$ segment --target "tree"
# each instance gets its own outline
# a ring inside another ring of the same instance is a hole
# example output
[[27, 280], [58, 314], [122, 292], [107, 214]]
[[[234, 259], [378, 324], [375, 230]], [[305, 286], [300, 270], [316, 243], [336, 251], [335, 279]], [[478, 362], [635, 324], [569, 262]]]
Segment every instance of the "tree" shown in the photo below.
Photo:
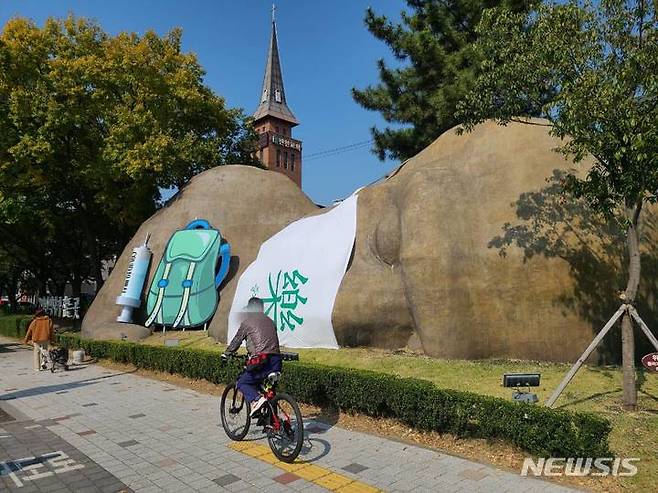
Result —
[[[0, 34], [0, 227], [8, 233], [27, 220], [37, 228], [21, 247], [23, 253], [37, 250], [42, 258], [58, 259], [49, 265], [63, 265], [75, 286], [88, 277], [100, 284], [102, 261], [116, 254], [142, 222], [161, 205], [160, 190], [182, 185], [198, 172], [230, 162], [252, 162], [250, 144], [255, 141], [252, 128], [240, 109], [227, 109], [224, 100], [203, 84], [203, 71], [194, 54], [181, 52], [181, 30], [175, 29], [162, 38], [150, 30], [141, 36], [129, 32], [110, 37], [95, 22], [70, 16], [63, 20], [49, 18], [41, 29], [25, 18], [10, 19]], [[14, 242], [15, 238], [5, 236], [5, 241]]]
[[379, 16], [370, 8], [366, 11], [365, 23], [368, 29], [376, 38], [385, 42], [398, 60], [407, 63], [400, 68], [389, 68], [382, 59], [378, 61], [380, 84], [362, 89], [352, 89], [353, 99], [366, 109], [380, 112], [386, 121], [395, 125], [382, 130], [373, 127], [374, 150], [380, 159], [388, 158], [402, 160], [411, 157], [428, 145], [441, 134], [459, 123], [455, 116], [456, 106], [469, 90], [478, 71], [479, 63], [472, 46], [477, 37], [476, 27], [484, 9], [501, 6], [515, 12], [526, 12], [539, 0], [406, 0], [412, 12], [401, 12], [401, 23], [393, 23], [384, 16]]
[[23, 272], [19, 265], [4, 251], [0, 250], [0, 295], [4, 296], [6, 295], [8, 300], [9, 310], [12, 313], [16, 313], [18, 310], [17, 296], [20, 279]]
[[[538, 102], [545, 88], [556, 88], [554, 96], [542, 105], [541, 114], [548, 122], [551, 134], [563, 140], [558, 150], [578, 163], [590, 154], [596, 161], [582, 176], [571, 172], [564, 180], [565, 189], [576, 198], [581, 198], [593, 211], [621, 224], [626, 236], [627, 281], [623, 294], [624, 302], [632, 304], [636, 299], [641, 274], [640, 231], [643, 206], [658, 201], [658, 21], [655, 3], [644, 1], [603, 0], [595, 5], [579, 1], [543, 5], [530, 15], [492, 9], [483, 15], [475, 48], [483, 62], [480, 74], [460, 107], [458, 117], [464, 118], [466, 131], [492, 115], [501, 124], [516, 121], [537, 124], [526, 119], [525, 108]], [[622, 319], [622, 352], [624, 379], [624, 406], [630, 409], [636, 407], [633, 325], [627, 312]]]

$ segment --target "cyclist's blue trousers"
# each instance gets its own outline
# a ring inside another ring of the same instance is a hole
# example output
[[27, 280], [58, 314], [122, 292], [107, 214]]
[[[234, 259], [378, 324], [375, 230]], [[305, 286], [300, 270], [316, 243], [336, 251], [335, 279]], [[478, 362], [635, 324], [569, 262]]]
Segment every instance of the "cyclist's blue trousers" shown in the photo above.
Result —
[[248, 371], [245, 370], [238, 378], [236, 384], [237, 388], [243, 393], [246, 399], [250, 402], [257, 401], [260, 397], [259, 387], [263, 380], [272, 372], [280, 372], [282, 368], [282, 360], [280, 355], [276, 354], [271, 354], [267, 359], [262, 367], [256, 370]]

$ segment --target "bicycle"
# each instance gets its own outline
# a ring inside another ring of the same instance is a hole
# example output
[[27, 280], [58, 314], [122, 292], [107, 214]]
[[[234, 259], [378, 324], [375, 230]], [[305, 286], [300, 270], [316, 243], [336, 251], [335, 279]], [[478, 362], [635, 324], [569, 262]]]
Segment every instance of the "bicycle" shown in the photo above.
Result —
[[[284, 393], [277, 393], [276, 388], [281, 376], [281, 372], [271, 372], [261, 384], [261, 393], [268, 400], [258, 412], [256, 426], [263, 426], [262, 432], [267, 434], [268, 443], [275, 456], [281, 461], [291, 463], [297, 458], [302, 449], [304, 434], [304, 429], [302, 416], [299, 406], [291, 395]], [[223, 428], [229, 438], [235, 441], [242, 441], [249, 431], [252, 419], [250, 406], [242, 393], [237, 388], [235, 383], [231, 383], [225, 389], [221, 397], [220, 414]], [[300, 357], [295, 353], [281, 353], [282, 361], [296, 361]], [[250, 355], [231, 355], [231, 357], [240, 359], [246, 362]]]

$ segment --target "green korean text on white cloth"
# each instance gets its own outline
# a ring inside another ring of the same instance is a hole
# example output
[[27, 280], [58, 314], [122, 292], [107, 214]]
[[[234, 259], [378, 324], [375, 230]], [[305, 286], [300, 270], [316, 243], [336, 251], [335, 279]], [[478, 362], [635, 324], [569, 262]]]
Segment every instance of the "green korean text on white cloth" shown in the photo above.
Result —
[[332, 324], [332, 314], [336, 296], [349, 262], [355, 240], [356, 228], [357, 196], [353, 195], [341, 203], [323, 214], [301, 219], [289, 225], [262, 244], [256, 259], [244, 272], [239, 280], [228, 321], [228, 340], [232, 339], [239, 327], [244, 308], [251, 297], [256, 296], [263, 300], [265, 312], [276, 324], [281, 345], [298, 348], [338, 348]]

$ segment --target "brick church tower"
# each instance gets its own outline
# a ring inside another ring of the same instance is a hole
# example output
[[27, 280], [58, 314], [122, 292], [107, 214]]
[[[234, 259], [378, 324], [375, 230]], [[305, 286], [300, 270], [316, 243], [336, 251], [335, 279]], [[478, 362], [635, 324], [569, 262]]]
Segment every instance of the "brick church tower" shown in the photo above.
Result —
[[259, 107], [253, 115], [255, 128], [259, 136], [258, 159], [268, 169], [282, 173], [289, 177], [301, 188], [302, 178], [302, 142], [292, 138], [292, 129], [299, 123], [287, 105], [278, 50], [276, 25], [273, 10], [271, 38]]

